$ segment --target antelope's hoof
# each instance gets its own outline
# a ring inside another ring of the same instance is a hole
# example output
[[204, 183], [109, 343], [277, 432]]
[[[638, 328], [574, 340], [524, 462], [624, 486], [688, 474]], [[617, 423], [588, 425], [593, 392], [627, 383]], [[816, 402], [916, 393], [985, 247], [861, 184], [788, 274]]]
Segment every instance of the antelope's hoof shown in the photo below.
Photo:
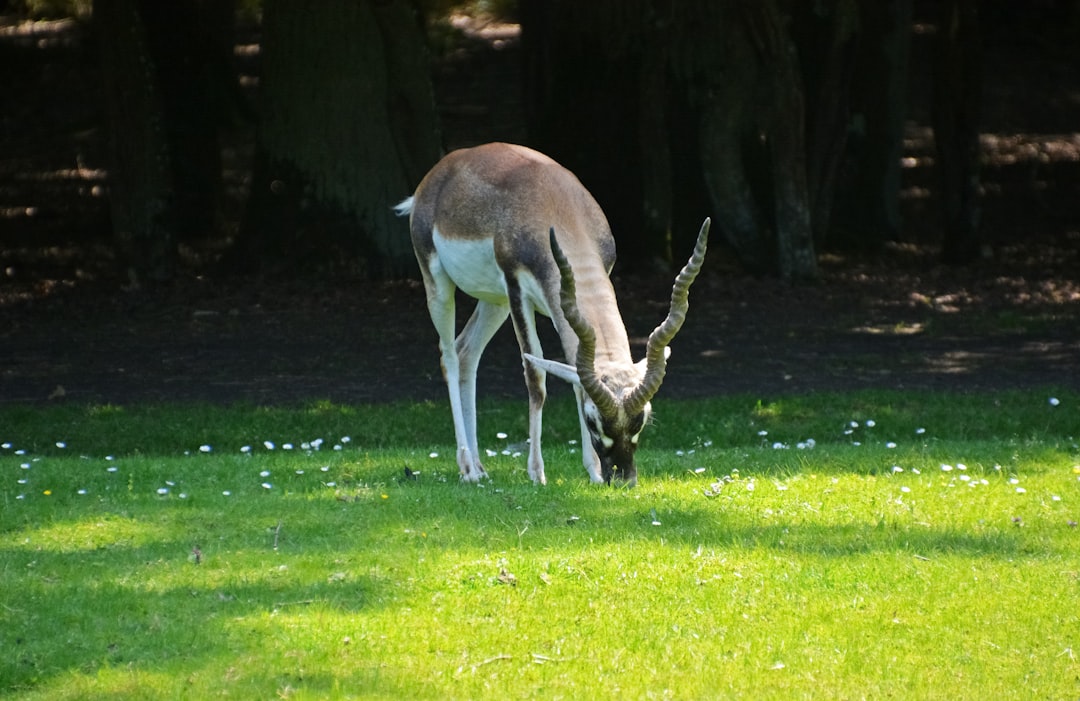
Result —
[[473, 483], [478, 483], [482, 480], [490, 478], [485, 469], [481, 466], [473, 466], [475, 467], [462, 468], [460, 472], [460, 478], [462, 482]]

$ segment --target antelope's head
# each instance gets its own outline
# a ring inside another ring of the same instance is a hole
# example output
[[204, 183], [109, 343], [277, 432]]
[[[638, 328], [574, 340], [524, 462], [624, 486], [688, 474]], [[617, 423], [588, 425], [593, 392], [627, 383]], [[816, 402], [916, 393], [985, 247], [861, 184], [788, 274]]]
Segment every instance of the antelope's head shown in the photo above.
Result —
[[550, 232], [551, 248], [561, 276], [561, 305], [564, 316], [579, 340], [575, 366], [526, 355], [528, 361], [580, 388], [581, 413], [600, 461], [604, 481], [610, 484], [613, 479], [629, 486], [636, 485], [637, 473], [634, 457], [641, 433], [651, 417], [651, 400], [662, 384], [670, 351], [669, 344], [682, 326], [688, 307], [688, 294], [690, 286], [699, 273], [705, 257], [710, 220], [706, 219], [701, 227], [693, 254], [675, 280], [668, 317], [649, 335], [645, 358], [640, 362], [626, 365], [598, 362], [596, 358], [596, 333], [579, 310], [574, 274], [566, 257], [556, 241], [554, 230]]

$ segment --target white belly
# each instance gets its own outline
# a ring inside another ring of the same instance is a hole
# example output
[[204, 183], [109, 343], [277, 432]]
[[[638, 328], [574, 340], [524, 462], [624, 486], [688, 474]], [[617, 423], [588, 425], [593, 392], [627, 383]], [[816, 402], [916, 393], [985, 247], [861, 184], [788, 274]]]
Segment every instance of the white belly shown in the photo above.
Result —
[[507, 300], [505, 278], [495, 259], [493, 243], [491, 239], [472, 240], [453, 240], [442, 237], [436, 228], [433, 232], [433, 242], [441, 265], [456, 286], [471, 297], [492, 303], [505, 304]]

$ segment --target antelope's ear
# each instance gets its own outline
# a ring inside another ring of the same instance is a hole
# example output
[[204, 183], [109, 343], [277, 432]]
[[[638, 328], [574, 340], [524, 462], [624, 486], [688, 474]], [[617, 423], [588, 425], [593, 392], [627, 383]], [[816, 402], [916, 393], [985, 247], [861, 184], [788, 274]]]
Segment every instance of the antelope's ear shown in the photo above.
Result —
[[[642, 360], [635, 364], [638, 368], [643, 376], [647, 368], [647, 358]], [[671, 350], [670, 346], [664, 346], [664, 358], [665, 362], [670, 358], [671, 354]]]
[[523, 356], [526, 362], [559, 378], [574, 385], [580, 385], [580, 380], [576, 368], [570, 365], [561, 362], [550, 360], [525, 353]]

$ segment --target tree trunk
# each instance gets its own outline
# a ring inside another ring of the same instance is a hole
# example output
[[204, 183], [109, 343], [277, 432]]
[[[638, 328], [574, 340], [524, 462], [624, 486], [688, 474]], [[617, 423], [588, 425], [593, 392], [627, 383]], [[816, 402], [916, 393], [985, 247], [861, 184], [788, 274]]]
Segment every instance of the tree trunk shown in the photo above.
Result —
[[[768, 136], [768, 144], [770, 153], [773, 217], [775, 223], [778, 255], [777, 261], [781, 278], [788, 280], [811, 280], [817, 277], [817, 264], [814, 244], [807, 176], [807, 153], [804, 128], [805, 122], [805, 105], [795, 48], [790, 39], [782, 37], [777, 31], [778, 42], [775, 50], [773, 71], [776, 82], [773, 117]], [[768, 20], [778, 22], [778, 18], [773, 14]]]
[[172, 278], [176, 263], [175, 213], [171, 175], [171, 160], [166, 132], [163, 102], [158, 88], [155, 64], [149, 50], [143, 17], [138, 0], [94, 0], [93, 13], [100, 54], [109, 137], [109, 164], [110, 206], [115, 243], [133, 286]]
[[778, 272], [786, 278], [815, 278], [816, 264], [811, 232], [801, 75], [791, 36], [776, 1], [713, 0], [673, 3], [660, 0], [607, 0], [583, 3], [572, 0], [522, 0], [523, 44], [529, 80], [531, 133], [538, 145], [576, 172], [601, 203], [613, 225], [624, 263], [684, 257], [703, 217], [711, 209], [717, 227], [747, 269], [757, 272]]
[[218, 131], [226, 97], [234, 94], [235, 74], [231, 66], [233, 3], [180, 0], [164, 3], [153, 0], [95, 0], [93, 11], [101, 60], [110, 148], [110, 199], [115, 241], [133, 283], [167, 280], [175, 273], [178, 242], [210, 239], [215, 234], [221, 195], [222, 169]]
[[899, 239], [902, 225], [899, 207], [904, 122], [907, 116], [908, 71], [912, 12], [912, 0], [859, 0], [861, 30], [853, 91], [854, 133], [852, 140], [852, 165], [848, 196], [844, 198], [843, 223], [830, 240], [831, 245], [850, 250], [879, 251], [885, 243]]
[[184, 243], [209, 239], [217, 233], [223, 188], [221, 148], [219, 130], [234, 94], [236, 76], [232, 61], [235, 0], [169, 0], [142, 0], [142, 9], [151, 53], [164, 109], [166, 137], [169, 143], [177, 238]]
[[816, 3], [792, 2], [793, 23], [806, 98], [807, 186], [815, 246], [830, 244], [836, 187], [845, 156], [851, 119], [851, 83], [857, 61], [856, 52], [859, 34], [860, 16], [856, 0], [831, 0]]
[[332, 0], [311, 4], [287, 0], [266, 0], [263, 12], [263, 49], [261, 108], [252, 189], [238, 250], [256, 267], [300, 264], [320, 268], [365, 259], [370, 277], [405, 276], [416, 269], [405, 222], [395, 217], [391, 206], [411, 194], [427, 169], [437, 160], [441, 152], [429, 72], [420, 27], [411, 4], [403, 0]]
[[956, 265], [971, 263], [980, 256], [980, 237], [979, 226], [981, 213], [979, 164], [980, 150], [978, 135], [981, 95], [982, 69], [977, 0], [949, 0], [941, 5], [941, 20], [936, 38], [935, 75], [933, 98], [933, 124], [939, 167], [944, 225], [942, 253], [943, 262]]
[[702, 161], [718, 224], [742, 262], [750, 271], [778, 273], [783, 279], [806, 280], [817, 276], [808, 187], [804, 95], [798, 57], [786, 17], [774, 1], [735, 0], [703, 11], [701, 16], [681, 18], [686, 24], [680, 44], [685, 46], [680, 73], [693, 97], [690, 102], [701, 104]]
[[528, 127], [531, 143], [575, 173], [605, 211], [618, 245], [620, 266], [634, 268], [649, 267], [656, 259], [667, 259], [669, 218], [663, 188], [649, 180], [645, 165], [654, 166], [666, 144], [650, 142], [642, 122], [662, 114], [662, 84], [655, 81], [657, 66], [640, 40], [646, 31], [650, 0], [605, 0], [583, 3], [572, 0], [521, 0], [520, 9], [525, 72]]

